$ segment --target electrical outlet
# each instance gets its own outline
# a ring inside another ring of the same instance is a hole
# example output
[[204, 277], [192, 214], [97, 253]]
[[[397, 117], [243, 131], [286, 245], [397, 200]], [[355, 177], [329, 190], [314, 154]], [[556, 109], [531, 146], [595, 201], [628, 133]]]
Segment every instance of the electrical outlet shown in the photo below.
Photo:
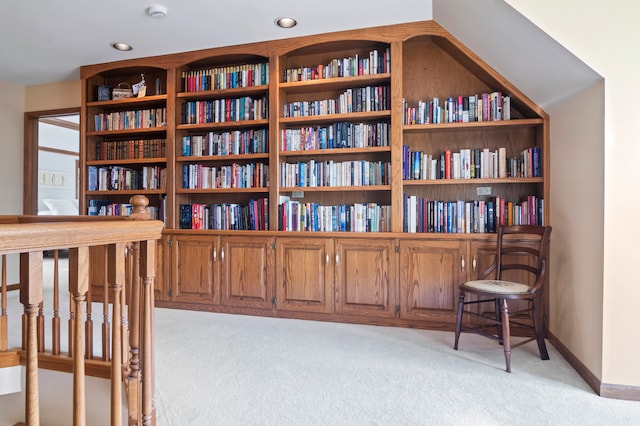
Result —
[[493, 194], [492, 193], [492, 187], [477, 187], [477, 189], [476, 191], [478, 196], [485, 195], [485, 196]]

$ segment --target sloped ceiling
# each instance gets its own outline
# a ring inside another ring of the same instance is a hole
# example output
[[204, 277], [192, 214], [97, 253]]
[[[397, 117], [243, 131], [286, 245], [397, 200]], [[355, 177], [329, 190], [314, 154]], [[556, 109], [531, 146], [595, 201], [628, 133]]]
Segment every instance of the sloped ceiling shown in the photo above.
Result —
[[433, 0], [433, 19], [437, 22], [529, 97], [543, 109], [592, 85], [602, 77], [513, 8], [502, 0]]

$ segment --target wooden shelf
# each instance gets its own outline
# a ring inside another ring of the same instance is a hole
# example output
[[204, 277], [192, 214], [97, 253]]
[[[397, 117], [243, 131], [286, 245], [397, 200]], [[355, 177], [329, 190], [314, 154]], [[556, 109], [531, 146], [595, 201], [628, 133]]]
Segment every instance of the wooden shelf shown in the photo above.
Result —
[[454, 131], [466, 129], [481, 129], [507, 127], [519, 127], [538, 126], [543, 124], [543, 119], [539, 118], [534, 118], [532, 119], [517, 119], [498, 121], [468, 122], [447, 123], [435, 124], [419, 124], [403, 125], [403, 132], [407, 133], [416, 132], [441, 131]]
[[208, 123], [186, 124], [180, 124], [176, 125], [176, 130], [184, 130], [191, 131], [204, 130], [209, 131], [217, 129], [232, 129], [266, 127], [269, 123], [269, 119], [264, 119], [262, 120], [252, 120], [232, 121]]
[[269, 158], [269, 153], [258, 153], [256, 154], [235, 154], [229, 155], [207, 156], [180, 156], [176, 157], [176, 162], [224, 162], [239, 161], [260, 160], [264, 160]]
[[148, 164], [165, 164], [168, 160], [165, 158], [138, 158], [136, 159], [127, 159], [105, 160], [87, 160], [86, 163], [87, 166], [98, 166], [121, 165], [125, 165]]
[[464, 185], [501, 184], [523, 184], [543, 183], [544, 179], [541, 177], [532, 177], [530, 178], [496, 178], [462, 179], [446, 179], [424, 180], [403, 180], [403, 186], [443, 185]]
[[266, 94], [269, 88], [268, 84], [259, 86], [243, 87], [226, 89], [202, 91], [186, 92], [177, 92], [176, 97], [180, 100], [184, 100], [188, 101], [195, 100], [206, 100], [213, 99], [232, 98]]
[[391, 76], [388, 72], [387, 74], [377, 74], [356, 76], [332, 78], [280, 83], [279, 88], [288, 93], [303, 93], [313, 91], [326, 91], [360, 87], [364, 86], [385, 84], [390, 82]]

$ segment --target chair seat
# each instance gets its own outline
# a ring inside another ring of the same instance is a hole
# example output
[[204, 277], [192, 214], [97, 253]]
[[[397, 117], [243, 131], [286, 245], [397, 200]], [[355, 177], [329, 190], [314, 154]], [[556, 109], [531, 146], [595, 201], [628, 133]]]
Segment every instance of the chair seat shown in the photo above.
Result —
[[490, 279], [488, 280], [481, 280], [469, 281], [461, 285], [471, 290], [476, 290], [488, 293], [505, 294], [525, 294], [529, 292], [530, 288], [529, 286], [525, 284], [501, 280]]

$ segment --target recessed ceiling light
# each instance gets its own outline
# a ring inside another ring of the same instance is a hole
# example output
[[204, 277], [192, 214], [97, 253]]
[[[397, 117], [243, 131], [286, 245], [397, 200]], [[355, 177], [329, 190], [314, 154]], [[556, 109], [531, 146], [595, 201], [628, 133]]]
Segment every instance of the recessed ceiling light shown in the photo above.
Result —
[[132, 46], [126, 43], [119, 42], [115, 42], [110, 45], [114, 48], [114, 49], [122, 51], [128, 51], [132, 50]]
[[275, 20], [275, 24], [278, 26], [282, 28], [291, 28], [297, 25], [297, 21], [293, 18], [289, 17], [282, 17]]
[[149, 16], [155, 18], [159, 19], [164, 18], [167, 16], [167, 9], [165, 6], [161, 5], [152, 5], [148, 7], [146, 11]]

